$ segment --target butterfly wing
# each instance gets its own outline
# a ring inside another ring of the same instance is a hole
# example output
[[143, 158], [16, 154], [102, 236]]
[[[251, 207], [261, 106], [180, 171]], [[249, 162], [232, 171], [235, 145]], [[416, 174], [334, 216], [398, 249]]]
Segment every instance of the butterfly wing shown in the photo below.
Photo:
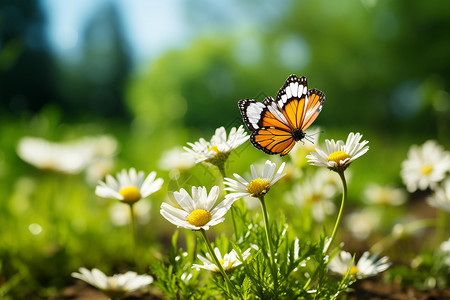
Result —
[[244, 99], [239, 102], [239, 107], [245, 124], [252, 132], [250, 139], [251, 142], [256, 148], [261, 150], [268, 154], [277, 154], [282, 153], [286, 154], [293, 147], [295, 143], [291, 133], [293, 129], [280, 109], [275, 101], [272, 97], [267, 97], [262, 102], [258, 102], [252, 99]]
[[252, 131], [250, 139], [251, 143], [257, 148], [268, 154], [276, 154], [285, 155], [294, 147], [296, 140], [293, 134], [294, 130], [302, 131], [309, 127], [321, 111], [326, 95], [316, 89], [308, 90], [308, 85], [306, 77], [299, 78], [294, 75], [290, 75], [277, 94], [276, 101], [271, 97], [265, 98], [262, 102], [258, 102], [252, 99], [246, 99], [239, 101], [239, 107], [245, 123], [248, 129]]
[[301, 130], [304, 130], [308, 128], [314, 121], [317, 117], [321, 111], [323, 107], [323, 103], [325, 102], [325, 94], [322, 92], [316, 89], [312, 89], [308, 91], [308, 104], [307, 104], [303, 120], [301, 127]]
[[251, 134], [250, 139], [251, 143], [257, 148], [268, 154], [274, 155], [275, 154], [279, 154], [282, 156], [286, 155], [293, 147], [295, 145], [295, 141], [291, 133], [291, 132], [284, 130], [271, 127], [258, 129]]
[[301, 128], [304, 116], [305, 104], [306, 106], [305, 100], [307, 96], [308, 88], [307, 78], [303, 76], [303, 77], [298, 78], [294, 74], [289, 76], [277, 94], [276, 100], [277, 104], [280, 108], [292, 128], [295, 129]]

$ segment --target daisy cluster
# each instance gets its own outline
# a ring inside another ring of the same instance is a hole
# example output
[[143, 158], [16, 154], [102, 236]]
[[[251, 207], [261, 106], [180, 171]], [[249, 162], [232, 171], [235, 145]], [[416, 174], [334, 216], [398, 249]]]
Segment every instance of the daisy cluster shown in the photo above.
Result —
[[[19, 158], [40, 170], [73, 175], [85, 173], [88, 182], [96, 182], [95, 196], [111, 200], [102, 202], [109, 210], [112, 224], [119, 226], [129, 225], [132, 242], [129, 246], [133, 261], [122, 264], [120, 268], [137, 268], [109, 276], [98, 269], [81, 267], [72, 276], [98, 289], [112, 299], [119, 299], [128, 293], [149, 291], [154, 285], [170, 297], [180, 299], [214, 298], [239, 299], [293, 299], [297, 298], [334, 299], [356, 281], [376, 276], [393, 266], [388, 257], [380, 254], [389, 251], [397, 241], [432, 224], [442, 242], [432, 253], [450, 270], [450, 240], [446, 240], [446, 213], [450, 212], [450, 152], [433, 140], [411, 146], [401, 166], [400, 176], [404, 187], [389, 183], [372, 182], [362, 187], [359, 199], [348, 192], [349, 182], [355, 176], [351, 166], [369, 152], [369, 143], [360, 132], [350, 132], [344, 140], [325, 139], [323, 143], [319, 140], [319, 128], [313, 136], [303, 132], [317, 117], [323, 106], [325, 95], [316, 89], [308, 90], [306, 77], [298, 78], [294, 75], [289, 77], [276, 100], [270, 97], [261, 102], [249, 99], [240, 100], [239, 107], [251, 136], [246, 133], [244, 126], [234, 127], [227, 131], [223, 126], [216, 129], [211, 138], [202, 138], [183, 147], [175, 147], [163, 153], [157, 162], [159, 168], [167, 172], [172, 184], [157, 176], [157, 172], [132, 168], [119, 170], [114, 176], [114, 158], [118, 148], [117, 141], [109, 136], [88, 137], [71, 142], [56, 142], [30, 137], [21, 138], [17, 147]], [[174, 225], [167, 259], [160, 260], [160, 254], [151, 256], [152, 262], [142, 262], [142, 258], [155, 248], [139, 245], [139, 236], [145, 226], [158, 230], [161, 221]], [[401, 218], [411, 193], [426, 195], [426, 203], [438, 210], [441, 220], [414, 220], [409, 224], [394, 224]], [[266, 154], [280, 154], [281, 158], [250, 161], [253, 157], [242, 153], [246, 173], [228, 172], [233, 165], [229, 160], [247, 140]], [[197, 164], [215, 170], [209, 178], [189, 176]], [[159, 208], [159, 219], [150, 218], [158, 193], [165, 195], [164, 200], [156, 204]], [[34, 236], [43, 228], [33, 222], [28, 229]], [[274, 207], [286, 209], [277, 216], [270, 212]], [[260, 212], [248, 209], [256, 203], [261, 208]], [[178, 241], [179, 232], [186, 232], [185, 240]], [[390, 232], [388, 236], [380, 239], [379, 232]], [[347, 209], [347, 199], [353, 200], [351, 210]], [[380, 241], [366, 250], [376, 237]], [[420, 256], [411, 266], [422, 264]], [[324, 280], [338, 280], [330, 284], [324, 284]], [[352, 245], [344, 244], [341, 240], [350, 240]], [[211, 294], [199, 295], [212, 289]], [[358, 249], [353, 253], [343, 250]]]
[[408, 150], [407, 158], [402, 164], [401, 174], [403, 181], [407, 188], [408, 192], [414, 192], [418, 190], [431, 190], [432, 194], [427, 200], [429, 205], [445, 211], [450, 212], [450, 152], [446, 150], [434, 140], [428, 140], [422, 146], [414, 145]]
[[[192, 186], [190, 191], [183, 188], [171, 193], [172, 200], [161, 203], [160, 212], [162, 217], [177, 227], [201, 233], [208, 251], [196, 254], [201, 264], [193, 263], [191, 267], [198, 270], [202, 269], [221, 274], [225, 282], [229, 295], [236, 295], [236, 289], [231, 282], [229, 275], [247, 261], [252, 259], [252, 248], [259, 252], [263, 248], [269, 250], [269, 270], [276, 283], [278, 268], [272, 238], [269, 234], [269, 226], [266, 202], [266, 196], [276, 184], [285, 178], [289, 169], [299, 165], [297, 161], [277, 163], [267, 160], [262, 165], [250, 164], [250, 174], [242, 175], [234, 173], [232, 178], [223, 176], [223, 191], [218, 184], [209, 189], [204, 186]], [[350, 133], [346, 141], [325, 140], [325, 148], [310, 146], [311, 154], [307, 156], [310, 164], [324, 168], [318, 170], [315, 175], [304, 179], [302, 184], [294, 185], [292, 191], [285, 194], [291, 203], [306, 211], [311, 211], [314, 220], [319, 223], [323, 222], [337, 211], [333, 198], [339, 194], [340, 179], [324, 169], [326, 168], [338, 173], [345, 184], [344, 171], [350, 178], [347, 168], [356, 160], [369, 150], [368, 141], [361, 141], [362, 135], [358, 133]], [[224, 221], [227, 214], [235, 206], [235, 202], [244, 198], [254, 198], [260, 201], [266, 229], [266, 245], [252, 245], [240, 254], [234, 249], [213, 248], [206, 232]], [[118, 207], [114, 206], [115, 223], [122, 225], [141, 219], [138, 211], [149, 211], [140, 203], [146, 203], [145, 199], [162, 188], [164, 180], [156, 177], [156, 172], [151, 172], [147, 175], [142, 171], [132, 168], [118, 172], [115, 177], [107, 174], [104, 181], [99, 181], [95, 191], [96, 195], [103, 198], [114, 199], [129, 206], [130, 210], [120, 218]], [[184, 147], [186, 154], [175, 148], [165, 154], [160, 161], [160, 167], [170, 171], [186, 172], [196, 163], [206, 163], [210, 166], [217, 166], [225, 176], [225, 164], [232, 151], [249, 139], [242, 126], [238, 128], [232, 128], [228, 135], [223, 127], [218, 128], [210, 141], [203, 139]], [[81, 267], [79, 273], [73, 273], [73, 277], [83, 280], [101, 290], [106, 294], [121, 294], [143, 288], [153, 281], [152, 277], [130, 272], [109, 277], [97, 269], [90, 271]], [[353, 264], [353, 256], [343, 250], [327, 265], [330, 272], [338, 273], [352, 281], [376, 275], [390, 267], [386, 257], [376, 261], [376, 256], [371, 256], [365, 251], [357, 264]], [[402, 203], [398, 191], [372, 186], [366, 201], [374, 203], [398, 205]], [[300, 262], [298, 237], [293, 245], [294, 252], [288, 255], [304, 268], [307, 262]], [[333, 240], [342, 212], [342, 208], [345, 198], [345, 194], [332, 236], [327, 241], [324, 252], [326, 254]], [[291, 173], [287, 180], [303, 175], [299, 173]], [[192, 274], [186, 273], [185, 279], [192, 278]]]

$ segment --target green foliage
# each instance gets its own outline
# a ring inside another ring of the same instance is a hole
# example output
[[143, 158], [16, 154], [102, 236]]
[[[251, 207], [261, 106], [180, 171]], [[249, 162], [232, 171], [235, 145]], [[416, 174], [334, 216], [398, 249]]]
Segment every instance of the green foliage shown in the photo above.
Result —
[[[196, 233], [181, 229], [172, 234], [174, 229], [159, 214], [159, 205], [170, 198], [173, 191], [194, 186], [223, 185], [218, 170], [200, 164], [188, 171], [160, 171], [158, 161], [165, 150], [210, 135], [217, 126], [231, 127], [242, 125], [236, 102], [243, 98], [261, 99], [267, 96], [275, 96], [282, 81], [291, 73], [308, 76], [310, 88], [317, 88], [326, 92], [327, 100], [317, 123], [324, 132], [319, 139], [344, 139], [349, 131], [360, 131], [370, 143], [371, 150], [350, 168], [349, 197], [333, 251], [327, 255], [322, 252], [335, 220], [335, 212], [327, 214], [319, 222], [314, 215], [315, 202], [299, 203], [307, 197], [302, 193], [315, 172], [305, 161], [306, 149], [297, 156], [302, 161], [295, 163], [287, 156], [282, 159], [300, 175], [291, 172], [271, 190], [266, 200], [269, 213], [269, 227], [276, 257], [276, 281], [273, 272], [262, 215], [241, 200], [234, 204], [223, 223], [207, 232], [214, 244], [223, 254], [235, 249], [243, 264], [228, 273], [240, 299], [335, 299], [347, 290], [354, 279], [329, 275], [327, 265], [342, 247], [341, 241], [345, 241], [345, 249], [358, 253], [380, 243], [396, 224], [434, 214], [424, 202], [430, 191], [411, 194], [407, 204], [398, 207], [367, 205], [363, 193], [369, 182], [401, 186], [399, 170], [410, 146], [433, 138], [448, 147], [449, 101], [449, 2], [439, 0], [437, 5], [416, 1], [349, 1], [345, 3], [321, 0], [317, 1], [286, 1], [278, 4], [281, 13], [262, 27], [237, 34], [226, 33], [197, 37], [184, 48], [168, 51], [148, 65], [140, 65], [141, 72], [125, 78], [129, 68], [129, 58], [124, 56], [123, 41], [115, 25], [114, 46], [109, 51], [113, 61], [109, 82], [91, 81], [97, 74], [90, 65], [106, 55], [95, 51], [95, 38], [90, 38], [83, 64], [74, 69], [89, 71], [91, 77], [87, 78], [62, 65], [56, 77], [48, 53], [33, 54], [22, 37], [41, 15], [40, 10], [31, 10], [23, 17], [33, 21], [2, 38], [0, 53], [2, 108], [0, 124], [0, 189], [2, 193], [0, 204], [0, 297], [6, 299], [49, 298], [75, 282], [70, 273], [82, 266], [99, 268], [110, 274], [130, 270], [151, 273], [157, 292], [171, 299], [210, 299], [230, 296], [222, 276], [205, 270], [192, 269], [192, 264], [198, 263], [197, 254], [204, 256], [209, 251]], [[86, 181], [85, 174], [67, 175], [35, 169], [18, 158], [16, 148], [20, 138], [27, 135], [42, 137], [57, 141], [70, 140], [87, 135], [112, 133], [121, 144], [114, 171], [131, 167], [146, 171], [156, 170], [166, 180], [163, 190], [151, 196], [150, 223], [137, 225], [137, 259], [130, 249], [128, 228], [113, 225], [108, 212], [113, 203], [94, 196], [95, 184]], [[402, 240], [391, 239], [383, 249], [396, 264], [386, 273], [389, 280], [424, 289], [445, 288], [449, 283], [448, 261], [442, 252], [428, 250], [443, 241], [427, 230], [426, 235], [410, 236]], [[227, 174], [248, 172], [249, 165], [269, 158], [247, 143], [232, 153], [225, 167]], [[355, 238], [346, 222], [351, 213], [363, 210], [375, 211], [381, 223], [362, 240]], [[336, 207], [339, 203], [340, 189], [327, 200]], [[244, 261], [242, 254], [249, 247], [252, 255]], [[245, 43], [253, 43], [259, 51], [249, 51]], [[120, 117], [104, 121], [99, 115]], [[249, 1], [235, 7], [253, 7]], [[117, 21], [115, 11], [108, 17]], [[16, 119], [3, 112], [14, 112]], [[448, 230], [444, 223], [443, 238]], [[75, 124], [67, 124], [67, 116]], [[81, 123], [87, 119], [93, 123]]]
[[394, 266], [389, 274], [389, 280], [400, 283], [404, 286], [415, 286], [422, 290], [435, 289], [433, 288], [444, 289], [450, 283], [448, 260], [448, 253], [441, 252], [439, 249], [434, 251], [424, 251], [412, 260], [409, 266], [405, 265], [400, 265]]
[[186, 252], [183, 249], [178, 247], [177, 243], [179, 231], [176, 231], [172, 237], [168, 255], [168, 262], [153, 260], [150, 263], [150, 272], [155, 278], [155, 285], [160, 288], [164, 295], [165, 295], [171, 299], [201, 299], [202, 291], [199, 287], [195, 285], [198, 277], [198, 273], [194, 274], [192, 270], [192, 265], [195, 255], [195, 246], [192, 239], [188, 239], [188, 248], [192, 251]]

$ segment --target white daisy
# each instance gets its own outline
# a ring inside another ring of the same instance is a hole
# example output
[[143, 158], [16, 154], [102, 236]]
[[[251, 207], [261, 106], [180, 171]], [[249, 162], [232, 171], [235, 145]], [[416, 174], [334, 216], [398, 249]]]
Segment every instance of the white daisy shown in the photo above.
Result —
[[450, 255], [450, 237], [448, 240], [441, 243], [440, 247], [440, 251], [449, 255]]
[[101, 136], [97, 137], [86, 137], [75, 141], [60, 143], [48, 141], [44, 139], [31, 137], [23, 137], [19, 142], [17, 148], [17, 153], [23, 160], [40, 169], [72, 174], [76, 174], [82, 171], [98, 160], [106, 158], [112, 158], [116, 151], [117, 147], [117, 141], [113, 138], [109, 136]]
[[[115, 201], [109, 208], [109, 215], [111, 220], [114, 225], [119, 226], [124, 226], [129, 224], [131, 219], [131, 212], [129, 208], [121, 203]], [[134, 204], [133, 214], [137, 222], [141, 224], [147, 224], [150, 220], [151, 203], [148, 199], [143, 199]]]
[[[230, 253], [226, 253], [222, 258], [220, 251], [217, 247], [214, 250], [214, 252], [221, 265], [225, 272], [229, 272], [236, 267], [242, 264], [242, 262], [239, 258], [234, 248]], [[206, 258], [200, 255], [197, 255], [199, 259], [203, 262], [203, 265], [193, 264], [192, 268], [200, 268], [212, 271], [217, 273], [221, 272], [217, 266], [213, 261], [215, 261], [211, 257], [209, 253], [206, 253]], [[249, 257], [251, 248], [248, 249], [241, 254], [244, 261]]]
[[85, 171], [85, 178], [88, 183], [93, 186], [95, 186], [98, 182], [100, 180], [110, 173], [115, 170], [115, 164], [113, 159], [111, 158], [103, 158], [99, 159], [96, 159], [94, 163], [89, 164]]
[[298, 184], [294, 185], [291, 192], [287, 196], [293, 203], [301, 208], [310, 209], [314, 220], [318, 222], [323, 222], [327, 216], [333, 214], [335, 211], [335, 206], [332, 200], [336, 193], [336, 189], [330, 185], [325, 185], [320, 181], [315, 177], [311, 180], [307, 178], [302, 185]]
[[[341, 191], [342, 189], [342, 183], [340, 178], [334, 173], [327, 169], [318, 169], [315, 174], [314, 179], [316, 181], [321, 182], [323, 186], [337, 191]], [[346, 181], [348, 182], [351, 180], [352, 174], [351, 170], [347, 170], [346, 173]]]
[[237, 129], [233, 127], [230, 132], [228, 138], [224, 127], [217, 128], [210, 142], [202, 138], [198, 141], [194, 143], [186, 143], [191, 147], [182, 147], [195, 158], [197, 163], [204, 161], [217, 165], [218, 164], [222, 164], [228, 157], [231, 152], [246, 141], [247, 141], [249, 137], [245, 131], [242, 125]]
[[195, 161], [193, 157], [187, 153], [180, 147], [176, 147], [164, 152], [160, 160], [159, 161], [159, 165], [161, 169], [166, 170], [174, 170], [174, 169], [182, 171], [188, 170], [195, 165]]
[[111, 297], [119, 297], [127, 293], [142, 289], [153, 282], [153, 278], [148, 275], [139, 275], [135, 272], [130, 271], [123, 274], [117, 274], [109, 277], [99, 270], [95, 268], [90, 271], [83, 267], [79, 269], [79, 273], [74, 272], [70, 275], [73, 277], [82, 280], [95, 287], [99, 289], [107, 295]]
[[446, 174], [450, 169], [450, 156], [449, 152], [445, 151], [443, 147], [439, 145], [433, 140], [429, 140], [421, 146], [413, 145], [409, 150], [407, 159], [402, 164], [401, 176], [409, 192], [413, 192], [419, 189], [424, 190], [429, 187], [433, 189], [437, 186], [437, 183], [443, 180]]
[[445, 211], [450, 212], [450, 179], [448, 179], [444, 182], [443, 186], [436, 189], [433, 195], [428, 198], [427, 197], [427, 202], [429, 205]]
[[239, 199], [247, 196], [260, 197], [266, 194], [273, 185], [286, 174], [282, 174], [285, 163], [283, 162], [275, 174], [276, 164], [271, 162], [272, 161], [266, 160], [263, 172], [259, 176], [253, 164], [250, 166], [251, 172], [251, 177], [248, 181], [236, 173], [232, 175], [237, 179], [237, 181], [229, 178], [224, 178], [224, 184], [228, 186], [225, 190], [236, 192], [228, 195], [236, 199]]
[[369, 257], [369, 252], [364, 252], [356, 265], [353, 261], [353, 256], [349, 253], [345, 251], [340, 251], [330, 262], [328, 265], [328, 269], [343, 276], [346, 276], [348, 272], [350, 277], [354, 279], [362, 279], [374, 276], [386, 270], [391, 264], [386, 256], [381, 258], [382, 259], [377, 260], [378, 256], [379, 255], [375, 254]]
[[192, 197], [188, 194], [186, 190], [182, 189], [178, 192], [174, 192], [174, 197], [182, 209], [176, 208], [166, 203], [162, 203], [160, 212], [162, 216], [170, 222], [178, 227], [194, 230], [201, 230], [199, 229], [210, 230], [208, 228], [224, 221], [224, 215], [227, 213], [234, 201], [235, 200], [228, 196], [221, 203], [214, 207], [219, 194], [219, 186], [214, 186], [208, 195], [205, 187], [192, 187]]
[[355, 134], [351, 132], [348, 137], [346, 142], [339, 140], [336, 142], [333, 140], [325, 140], [325, 149], [323, 150], [316, 146], [316, 150], [307, 156], [309, 164], [325, 167], [337, 172], [342, 172], [356, 159], [363, 155], [369, 150], [369, 146], [365, 145], [369, 142], [367, 141], [360, 142], [362, 136], [359, 132]]
[[131, 168], [128, 173], [124, 168], [119, 174], [118, 172], [115, 178], [107, 174], [105, 182], [100, 181], [96, 188], [95, 192], [98, 197], [117, 199], [126, 203], [132, 204], [141, 199], [147, 197], [160, 189], [163, 183], [163, 179], [159, 178], [156, 179], [156, 172], [152, 172], [145, 178], [143, 170], [137, 173], [135, 169]]
[[407, 194], [403, 189], [387, 186], [383, 186], [376, 184], [371, 184], [364, 192], [364, 202], [367, 204], [377, 204], [386, 205], [397, 206], [401, 205], [405, 203], [407, 199]]
[[370, 209], [363, 209], [365, 210], [353, 212], [345, 217], [345, 223], [346, 227], [356, 239], [360, 240], [364, 240], [376, 229], [381, 225], [381, 220], [382, 220], [381, 216], [374, 211]]
[[25, 137], [19, 141], [17, 149], [18, 155], [26, 162], [40, 169], [72, 174], [80, 173], [92, 159], [92, 152], [87, 148], [80, 146], [78, 142], [62, 143], [51, 142], [41, 138]]
[[100, 136], [88, 136], [83, 138], [76, 143], [80, 144], [83, 147], [88, 148], [92, 153], [93, 159], [100, 158], [106, 158], [114, 156], [117, 152], [118, 144], [117, 140], [113, 137], [109, 135], [102, 135]]
[[449, 239], [446, 241], [442, 242], [439, 248], [439, 251], [443, 258], [444, 263], [450, 270], [450, 239]]

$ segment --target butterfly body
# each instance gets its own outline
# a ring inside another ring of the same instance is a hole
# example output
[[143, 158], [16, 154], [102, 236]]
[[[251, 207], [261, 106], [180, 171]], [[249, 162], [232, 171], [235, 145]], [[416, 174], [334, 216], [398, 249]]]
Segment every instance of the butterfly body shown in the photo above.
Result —
[[297, 128], [292, 131], [292, 136], [293, 138], [296, 142], [302, 140], [304, 137], [305, 139], [305, 134], [302, 130]]
[[278, 92], [276, 98], [266, 97], [261, 103], [252, 99], [244, 99], [239, 101], [238, 105], [245, 124], [252, 133], [250, 137], [250, 141], [256, 148], [261, 150], [268, 154], [279, 154], [282, 156], [286, 155], [293, 147], [295, 143], [306, 137], [304, 130], [308, 128], [317, 117], [321, 110], [325, 99], [325, 94], [317, 89], [308, 89], [307, 80], [304, 76], [299, 78], [291, 74]]

